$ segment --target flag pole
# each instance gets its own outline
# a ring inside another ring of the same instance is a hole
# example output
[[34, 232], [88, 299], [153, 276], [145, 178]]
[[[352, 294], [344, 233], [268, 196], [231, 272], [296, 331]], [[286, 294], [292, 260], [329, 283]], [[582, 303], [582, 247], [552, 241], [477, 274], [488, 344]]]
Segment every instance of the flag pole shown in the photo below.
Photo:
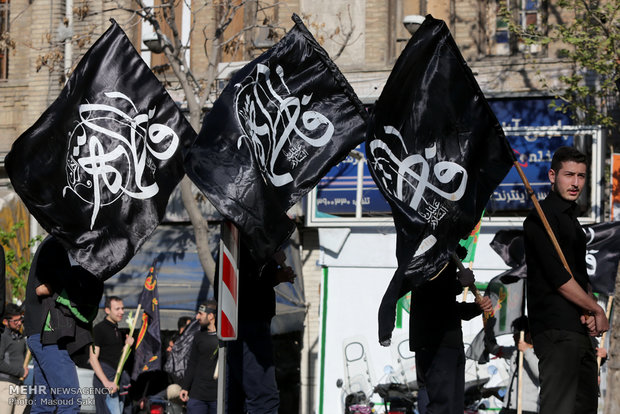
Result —
[[[122, 354], [117, 367], [116, 373], [114, 378], [114, 382], [118, 387], [123, 367], [125, 363], [125, 360], [130, 351], [130, 345], [125, 344], [123, 348]], [[130, 327], [129, 336], [131, 337], [135, 328], [137, 321], [139, 315], [141, 310], [141, 304], [138, 304], [132, 325]]]
[[[608, 301], [606, 309], [606, 315], [607, 319], [609, 319], [611, 311], [611, 309], [613, 301], [613, 296], [610, 295], [608, 298]], [[602, 334], [600, 343], [599, 344], [599, 348], [604, 345], [606, 338], [607, 331]], [[597, 356], [597, 370], [600, 376], [600, 371], [602, 359], [600, 356]]]
[[555, 249], [564, 267], [571, 277], [573, 279], [573, 275], [563, 253], [546, 217], [532, 188], [529, 182], [517, 160], [515, 159], [513, 163], [519, 175], [522, 180], [527, 192], [530, 197], [547, 233], [548, 234]]
[[[523, 386], [523, 363], [524, 353], [519, 348], [519, 344], [517, 344], [518, 354], [518, 391], [517, 410], [517, 414], [522, 414], [522, 408]], [[521, 329], [520, 334], [519, 343], [524, 341], [525, 337], [525, 332]]]

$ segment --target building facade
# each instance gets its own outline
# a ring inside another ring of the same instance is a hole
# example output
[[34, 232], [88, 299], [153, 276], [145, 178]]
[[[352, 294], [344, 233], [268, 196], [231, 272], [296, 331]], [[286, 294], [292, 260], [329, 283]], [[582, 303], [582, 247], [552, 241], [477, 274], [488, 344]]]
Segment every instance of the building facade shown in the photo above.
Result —
[[[558, 57], [559, 44], [544, 47], [528, 45], [513, 36], [502, 18], [501, 2], [495, 0], [296, 0], [175, 2], [173, 9], [177, 26], [174, 30], [168, 26], [172, 7], [160, 0], [152, 0], [144, 6], [156, 11], [164, 33], [173, 41], [176, 34], [182, 45], [186, 62], [197, 85], [194, 90], [206, 97], [200, 104], [206, 111], [233, 71], [269, 47], [292, 25], [291, 14], [297, 13], [334, 59], [364, 104], [371, 105], [379, 96], [392, 67], [411, 35], [402, 23], [405, 16], [430, 14], [445, 21], [486, 96], [505, 111], [500, 121], [508, 126], [531, 125], [557, 125], [558, 119], [548, 113], [547, 105], [551, 97], [549, 88], [560, 88], [559, 77], [571, 69], [569, 64]], [[108, 18], [115, 18], [181, 106], [188, 107], [186, 95], [165, 56], [151, 51], [142, 40], [153, 39], [154, 29], [134, 12], [137, 3], [124, 0], [0, 0], [0, 153], [3, 159], [14, 140], [32, 124], [58, 95], [68, 74], [85, 51], [107, 27]], [[338, 268], [338, 252], [326, 252], [325, 242], [340, 236], [321, 234], [321, 226], [308, 226], [300, 219], [301, 251], [305, 297], [307, 304], [300, 371], [301, 375], [300, 413], [338, 413], [341, 401], [328, 400], [326, 389], [337, 385], [325, 383], [325, 318], [326, 294], [329, 263]], [[514, 24], [544, 27], [569, 17], [553, 7], [554, 3], [531, 0], [513, 0], [510, 11]], [[389, 221], [382, 225], [361, 226], [352, 232], [362, 239], [370, 234], [380, 234], [378, 239], [394, 241]], [[12, 192], [3, 168], [0, 175], [1, 196]], [[393, 258], [376, 265], [388, 277], [394, 266]], [[216, 43], [215, 25], [228, 19], [224, 34]], [[337, 222], [330, 227], [346, 233], [345, 240], [352, 230]], [[343, 296], [342, 300], [363, 301], [368, 299]], [[343, 241], [339, 248], [353, 248]], [[538, 73], [544, 74], [546, 85], [542, 82]], [[542, 121], [535, 116], [543, 111]]]

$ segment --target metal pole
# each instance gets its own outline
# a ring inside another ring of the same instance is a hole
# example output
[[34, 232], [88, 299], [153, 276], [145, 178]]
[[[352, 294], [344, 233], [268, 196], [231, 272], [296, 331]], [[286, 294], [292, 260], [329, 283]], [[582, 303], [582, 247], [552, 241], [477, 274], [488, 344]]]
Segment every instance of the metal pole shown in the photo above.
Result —
[[227, 352], [226, 342], [220, 341], [218, 353], [218, 375], [217, 398], [217, 414], [225, 414], [226, 390], [226, 374], [227, 376], [226, 367], [226, 350]]

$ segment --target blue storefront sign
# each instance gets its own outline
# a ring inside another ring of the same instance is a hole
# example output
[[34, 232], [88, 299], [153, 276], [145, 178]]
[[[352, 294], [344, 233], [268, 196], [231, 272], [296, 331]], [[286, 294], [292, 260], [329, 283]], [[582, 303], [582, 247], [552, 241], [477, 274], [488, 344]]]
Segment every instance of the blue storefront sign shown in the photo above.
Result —
[[[573, 136], [516, 136], [508, 135], [508, 139], [518, 160], [537, 196], [543, 199], [550, 190], [547, 176], [553, 152], [561, 145], [573, 145]], [[356, 204], [357, 167], [359, 160], [349, 156], [335, 167], [322, 179], [317, 187], [316, 207], [319, 215], [353, 216], [355, 212]], [[572, 124], [569, 116], [548, 107], [552, 99], [524, 99], [498, 99], [489, 101], [491, 107], [503, 127], [542, 126], [562, 126]], [[488, 207], [489, 211], [511, 211], [529, 209], [531, 205], [517, 171], [513, 168], [494, 193]], [[391, 214], [391, 209], [372, 180], [366, 162], [364, 144], [355, 149], [364, 155], [362, 209], [364, 214], [379, 215]]]
[[[543, 200], [550, 190], [548, 175], [553, 154], [559, 146], [572, 146], [574, 142], [573, 135], [538, 135], [534, 134], [514, 135], [508, 133], [507, 138], [524, 173], [538, 199]], [[571, 120], [568, 115], [552, 110], [549, 106], [551, 99], [504, 99], [489, 101], [490, 105], [503, 127], [546, 127], [571, 125]], [[530, 210], [533, 205], [525, 189], [523, 182], [518, 174], [517, 170], [513, 167], [492, 195], [487, 210], [491, 213], [498, 211], [507, 211]]]

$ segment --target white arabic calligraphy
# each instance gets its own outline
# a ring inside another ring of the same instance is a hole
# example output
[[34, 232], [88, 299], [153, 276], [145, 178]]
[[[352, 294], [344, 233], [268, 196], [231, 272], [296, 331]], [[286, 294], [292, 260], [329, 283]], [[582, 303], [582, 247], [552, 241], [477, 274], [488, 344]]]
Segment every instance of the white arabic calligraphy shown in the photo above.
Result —
[[[168, 160], [174, 155], [179, 145], [179, 137], [171, 128], [163, 124], [149, 123], [157, 113], [155, 108], [150, 109], [147, 114], [138, 113], [136, 106], [130, 98], [119, 92], [103, 93], [107, 98], [120, 100], [119, 104], [129, 105], [137, 115], [132, 117], [119, 108], [106, 104], [82, 104], [78, 107], [79, 121], [76, 127], [69, 133], [69, 145], [67, 155], [67, 185], [63, 190], [63, 197], [69, 189], [85, 202], [93, 206], [90, 226], [92, 230], [101, 207], [114, 203], [124, 194], [135, 199], [149, 199], [158, 193], [159, 187], [154, 179], [156, 165], [153, 159]], [[164, 148], [161, 152], [158, 146], [163, 143]]]
[[[276, 91], [270, 79], [271, 71], [266, 65], [257, 64], [255, 76], [245, 85], [238, 84], [234, 103], [238, 121], [245, 134], [238, 138], [237, 144], [240, 149], [245, 141], [252, 150], [261, 168], [262, 172], [274, 186], [279, 187], [294, 181], [290, 171], [295, 168], [308, 156], [307, 148], [302, 147], [299, 141], [293, 147], [293, 138], [297, 136], [312, 147], [322, 147], [330, 141], [334, 133], [334, 126], [327, 117], [315, 111], [302, 111], [302, 106], [307, 106], [313, 95], [305, 95], [300, 99], [294, 96], [282, 97]], [[291, 165], [290, 170], [280, 175], [275, 170], [276, 162], [287, 143], [291, 146], [288, 151], [284, 151], [285, 156]], [[290, 90], [286, 84], [282, 67], [277, 65], [276, 72], [281, 84], [290, 95]], [[305, 131], [321, 135], [315, 138], [308, 136], [298, 125], [300, 118]], [[273, 109], [273, 105], [278, 106], [273, 117]], [[263, 145], [265, 141], [269, 142], [267, 146]]]
[[[378, 139], [374, 139], [369, 145], [374, 158], [373, 166], [377, 172], [381, 172], [384, 186], [388, 191], [393, 191], [393, 186], [389, 185], [387, 181], [396, 181], [396, 191], [392, 193], [396, 198], [410, 205], [414, 210], [419, 211], [420, 202], [426, 189], [430, 190], [447, 200], [458, 201], [464, 195], [467, 183], [467, 171], [457, 163], [449, 161], [438, 161], [433, 168], [433, 172], [436, 179], [442, 184], [450, 183], [461, 173], [461, 180], [456, 190], [452, 192], [444, 191], [429, 181], [430, 171], [428, 160], [436, 156], [436, 146], [426, 148], [424, 156], [417, 154], [412, 154], [401, 160], [395, 156], [386, 143]], [[385, 126], [384, 130], [386, 134], [396, 136], [405, 150], [404, 142], [398, 130], [390, 126]], [[395, 175], [385, 169], [381, 161], [385, 161], [387, 166], [394, 171]], [[407, 202], [406, 198], [412, 187], [414, 189], [413, 194]], [[377, 149], [385, 152], [389, 159], [384, 158]], [[420, 165], [420, 173], [415, 172], [413, 167]]]

